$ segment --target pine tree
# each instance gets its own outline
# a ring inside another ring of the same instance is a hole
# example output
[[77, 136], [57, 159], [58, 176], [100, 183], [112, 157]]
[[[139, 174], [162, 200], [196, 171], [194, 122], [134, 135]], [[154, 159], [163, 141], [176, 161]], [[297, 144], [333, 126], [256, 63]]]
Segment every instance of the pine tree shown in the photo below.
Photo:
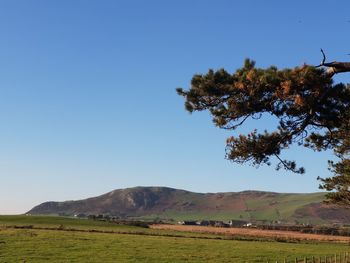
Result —
[[304, 173], [305, 169], [296, 165], [295, 161], [281, 159], [281, 152], [294, 144], [310, 148], [316, 151], [321, 151], [331, 149], [338, 158], [339, 162], [330, 162], [330, 166], [333, 176], [326, 178], [318, 178], [321, 182], [320, 188], [330, 191], [327, 201], [342, 204], [350, 204], [350, 86], [342, 83], [334, 83], [333, 78], [334, 74], [350, 71], [350, 62], [335, 62], [327, 63], [322, 49], [323, 59], [320, 65], [316, 66], [305, 65], [289, 69], [279, 70], [275, 65], [265, 69], [257, 68], [254, 61], [247, 59], [242, 67], [231, 74], [223, 69], [215, 71], [210, 69], [207, 74], [193, 76], [189, 90], [177, 89], [178, 94], [185, 98], [185, 109], [190, 112], [208, 110], [212, 116], [214, 124], [220, 128], [233, 131], [238, 127], [244, 124], [248, 118], [259, 119], [266, 114], [271, 115], [278, 119], [278, 124], [273, 131], [267, 131], [259, 132], [255, 130], [248, 134], [241, 134], [227, 138], [226, 153], [226, 159], [239, 164], [248, 163], [257, 166], [264, 164], [271, 165], [273, 157], [277, 160], [276, 170], [283, 168], [296, 173]]

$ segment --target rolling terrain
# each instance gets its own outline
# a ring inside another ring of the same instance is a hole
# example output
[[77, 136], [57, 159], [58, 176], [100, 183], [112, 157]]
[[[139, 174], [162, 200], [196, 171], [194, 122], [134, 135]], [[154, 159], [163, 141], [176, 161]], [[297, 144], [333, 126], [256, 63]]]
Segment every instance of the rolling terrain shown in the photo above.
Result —
[[[337, 254], [338, 258], [348, 255], [349, 247], [348, 243], [349, 237], [324, 236], [328, 241], [310, 240], [297, 240], [289, 237], [283, 238], [274, 236], [270, 237], [259, 234], [250, 236], [246, 233], [223, 233], [226, 229], [231, 231], [235, 229], [215, 228], [216, 233], [207, 231], [203, 232], [194, 231], [187, 229], [158, 229], [115, 224], [101, 221], [49, 216], [22, 216], [0, 216], [0, 262], [94, 262], [199, 262], [242, 262], [246, 263], [269, 262], [304, 262], [313, 258], [321, 259], [328, 262]], [[346, 238], [345, 242], [336, 241], [337, 238]], [[192, 227], [190, 226], [175, 226], [179, 227]]]
[[350, 221], [350, 209], [323, 204], [324, 193], [299, 194], [252, 191], [217, 193], [197, 193], [165, 187], [135, 187], [115, 190], [100, 196], [76, 201], [54, 202], [45, 202], [31, 209], [27, 214], [40, 215], [68, 215], [83, 214], [88, 215], [107, 214], [122, 217], [131, 217], [149, 219], [197, 220], [201, 219], [222, 220], [228, 220], [233, 219], [251, 221], [273, 221], [314, 223], [345, 223]]

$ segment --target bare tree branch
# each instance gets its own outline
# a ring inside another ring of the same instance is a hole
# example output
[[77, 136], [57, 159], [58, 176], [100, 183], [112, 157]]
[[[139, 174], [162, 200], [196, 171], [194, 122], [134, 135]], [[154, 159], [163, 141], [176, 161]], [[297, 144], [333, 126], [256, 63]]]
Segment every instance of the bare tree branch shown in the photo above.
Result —
[[326, 61], [326, 56], [322, 48], [321, 47], [321, 52], [323, 56], [322, 63], [316, 66], [317, 68], [323, 66], [328, 68], [326, 72], [331, 78], [334, 74], [346, 72], [350, 72], [350, 62], [339, 62], [335, 61], [328, 63], [324, 62]]

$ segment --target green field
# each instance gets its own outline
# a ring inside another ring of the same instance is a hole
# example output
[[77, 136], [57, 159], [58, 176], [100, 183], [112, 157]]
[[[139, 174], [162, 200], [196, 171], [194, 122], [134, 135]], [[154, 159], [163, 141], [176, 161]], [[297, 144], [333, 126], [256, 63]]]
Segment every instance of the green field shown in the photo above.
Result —
[[[287, 259], [294, 263], [295, 257], [332, 255], [349, 251], [349, 244], [316, 243], [294, 243], [263, 241], [246, 241], [230, 239], [226, 236], [155, 230], [146, 228], [116, 225], [109, 223], [85, 220], [50, 217], [0, 216], [0, 262], [54, 262], [263, 262]], [[14, 227], [27, 227], [22, 229]], [[96, 232], [87, 232], [93, 230]]]

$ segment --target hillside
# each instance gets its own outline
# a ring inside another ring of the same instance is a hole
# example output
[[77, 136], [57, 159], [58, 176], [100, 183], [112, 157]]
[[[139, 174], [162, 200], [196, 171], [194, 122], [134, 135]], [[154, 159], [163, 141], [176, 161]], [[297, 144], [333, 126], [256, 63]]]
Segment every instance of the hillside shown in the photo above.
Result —
[[252, 221], [257, 220], [279, 220], [287, 222], [302, 222], [319, 223], [350, 222], [350, 209], [323, 204], [324, 193], [299, 194], [252, 191], [217, 193], [197, 193], [181, 190], [163, 187], [136, 187], [134, 188], [120, 189], [109, 192], [100, 196], [76, 201], [54, 202], [46, 202], [39, 205], [27, 212], [30, 214], [53, 215], [96, 214], [106, 214], [123, 217], [134, 217], [172, 219], [176, 220], [197, 219], [209, 219], [224, 220], [235, 219]]

